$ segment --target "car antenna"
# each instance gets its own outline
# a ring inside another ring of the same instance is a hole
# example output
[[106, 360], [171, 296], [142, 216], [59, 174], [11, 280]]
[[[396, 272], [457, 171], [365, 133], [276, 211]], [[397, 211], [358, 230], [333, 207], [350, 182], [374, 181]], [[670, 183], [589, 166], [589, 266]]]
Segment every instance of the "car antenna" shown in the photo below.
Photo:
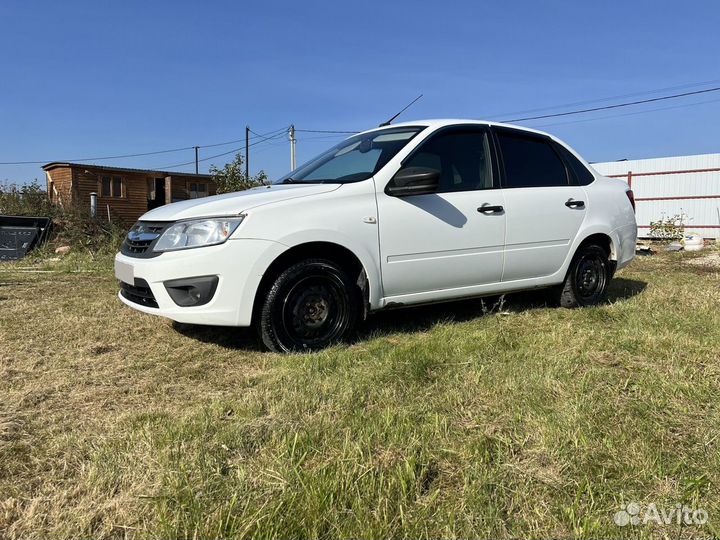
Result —
[[413, 100], [396, 114], [388, 120], [385, 122], [381, 123], [378, 127], [385, 127], [390, 125], [392, 121], [393, 121], [399, 116], [406, 110], [421, 98], [423, 97], [423, 94], [420, 94]]

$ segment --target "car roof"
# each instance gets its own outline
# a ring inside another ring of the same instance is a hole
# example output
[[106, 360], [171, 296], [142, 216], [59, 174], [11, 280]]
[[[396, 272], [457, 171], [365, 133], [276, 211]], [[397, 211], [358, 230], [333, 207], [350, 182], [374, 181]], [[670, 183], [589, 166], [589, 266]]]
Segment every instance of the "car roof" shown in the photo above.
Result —
[[471, 119], [424, 119], [412, 121], [401, 122], [387, 126], [383, 126], [376, 128], [363, 131], [362, 133], [384, 129], [394, 128], [406, 126], [419, 126], [437, 128], [455, 125], [464, 125], [473, 124], [506, 127], [546, 136], [556, 139], [551, 134], [538, 130], [522, 126], [485, 120]]

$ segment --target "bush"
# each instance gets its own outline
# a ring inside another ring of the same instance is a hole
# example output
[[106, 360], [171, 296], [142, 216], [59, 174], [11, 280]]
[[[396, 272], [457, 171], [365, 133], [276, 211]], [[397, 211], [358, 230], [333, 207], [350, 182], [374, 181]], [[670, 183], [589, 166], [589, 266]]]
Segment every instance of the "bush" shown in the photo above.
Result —
[[262, 185], [267, 181], [267, 176], [264, 171], [260, 171], [256, 176], [246, 177], [243, 167], [244, 163], [244, 157], [238, 152], [232, 162], [224, 165], [222, 169], [212, 165], [209, 170], [217, 187], [218, 194], [242, 191], [254, 187]]
[[29, 184], [20, 186], [13, 184], [6, 186], [0, 185], [0, 215], [35, 216], [41, 216], [54, 217], [60, 209], [51, 203], [45, 190], [35, 180]]
[[54, 231], [52, 237], [52, 241], [57, 244], [69, 245], [73, 247], [81, 247], [93, 253], [110, 251], [114, 253], [118, 251], [126, 233], [126, 226], [116, 221], [108, 221], [91, 217], [88, 211], [83, 211], [76, 209], [64, 211], [53, 219]]
[[688, 217], [684, 212], [673, 216], [667, 216], [663, 214], [659, 220], [650, 222], [650, 226], [649, 233], [652, 238], [667, 240], [679, 240], [683, 238], [685, 230], [685, 221]]

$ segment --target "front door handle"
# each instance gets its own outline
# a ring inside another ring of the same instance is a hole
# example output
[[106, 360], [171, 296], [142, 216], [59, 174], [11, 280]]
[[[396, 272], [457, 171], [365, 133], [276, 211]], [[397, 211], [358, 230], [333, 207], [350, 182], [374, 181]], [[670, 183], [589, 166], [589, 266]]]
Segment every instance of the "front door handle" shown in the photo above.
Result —
[[486, 214], [489, 213], [502, 213], [504, 210], [503, 206], [498, 205], [494, 206], [488, 205], [484, 205], [476, 209], [478, 212]]
[[584, 201], [578, 200], [569, 199], [565, 204], [567, 207], [572, 208], [584, 208], [585, 204]]

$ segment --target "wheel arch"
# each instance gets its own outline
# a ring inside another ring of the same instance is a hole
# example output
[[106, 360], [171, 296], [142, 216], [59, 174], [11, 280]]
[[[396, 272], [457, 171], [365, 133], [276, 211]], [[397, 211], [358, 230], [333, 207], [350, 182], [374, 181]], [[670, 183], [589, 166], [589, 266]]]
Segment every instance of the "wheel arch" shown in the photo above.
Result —
[[308, 241], [290, 247], [275, 258], [265, 271], [256, 290], [253, 302], [252, 317], [255, 321], [261, 306], [261, 300], [276, 278], [286, 269], [296, 263], [309, 258], [321, 258], [330, 260], [340, 265], [355, 281], [360, 291], [363, 309], [361, 315], [364, 319], [370, 309], [372, 294], [377, 284], [372, 283], [367, 267], [354, 251], [338, 243], [327, 241]]
[[608, 255], [608, 260], [610, 264], [610, 277], [614, 275], [617, 269], [618, 253], [618, 238], [613, 238], [613, 234], [602, 230], [588, 230], [580, 240], [576, 242], [574, 249], [570, 252], [563, 269], [562, 275], [565, 277], [570, 270], [570, 266], [577, 252], [584, 246], [593, 244], [598, 245], [604, 249]]
[[591, 244], [595, 244], [604, 248], [608, 255], [609, 260], [613, 261], [617, 261], [617, 247], [611, 236], [603, 232], [594, 232], [584, 237], [577, 246], [574, 251], [575, 254], [581, 247]]
[[613, 273], [617, 267], [617, 262], [619, 253], [620, 241], [615, 231], [608, 231], [606, 227], [596, 225], [580, 231], [568, 252], [565, 261], [559, 270], [554, 274], [554, 278], [559, 283], [566, 278], [572, 262], [576, 254], [581, 247], [593, 243], [598, 244], [604, 248], [608, 254], [608, 259], [612, 263]]

